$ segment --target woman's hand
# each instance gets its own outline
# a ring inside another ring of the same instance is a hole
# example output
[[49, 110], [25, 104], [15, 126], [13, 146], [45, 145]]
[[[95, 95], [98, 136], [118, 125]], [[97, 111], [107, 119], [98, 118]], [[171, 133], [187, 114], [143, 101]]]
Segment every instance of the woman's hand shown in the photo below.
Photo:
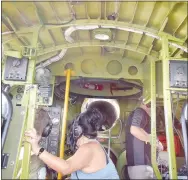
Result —
[[29, 142], [31, 144], [33, 153], [36, 155], [39, 153], [40, 148], [38, 144], [39, 140], [40, 140], [41, 136], [37, 135], [36, 129], [32, 128], [34, 129], [31, 129], [27, 131], [25, 131], [25, 137], [26, 135], [25, 140], [25, 141]]

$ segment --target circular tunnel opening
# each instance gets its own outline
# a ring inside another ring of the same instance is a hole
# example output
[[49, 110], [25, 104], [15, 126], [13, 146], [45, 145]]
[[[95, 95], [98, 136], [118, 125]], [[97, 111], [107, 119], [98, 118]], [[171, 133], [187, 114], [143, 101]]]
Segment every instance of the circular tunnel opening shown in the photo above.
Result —
[[104, 123], [99, 131], [105, 131], [110, 129], [115, 123], [118, 118], [119, 118], [120, 114], [120, 110], [119, 105], [117, 101], [113, 99], [88, 99], [86, 100], [85, 100], [82, 106], [82, 112], [86, 110], [88, 108], [97, 108], [103, 114], [104, 122]]

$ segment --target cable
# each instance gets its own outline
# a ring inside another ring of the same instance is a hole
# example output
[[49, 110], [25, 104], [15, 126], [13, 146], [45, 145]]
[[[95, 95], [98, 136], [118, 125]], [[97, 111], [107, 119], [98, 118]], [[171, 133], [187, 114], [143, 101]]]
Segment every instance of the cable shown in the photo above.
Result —
[[45, 23], [42, 25], [55, 25], [59, 26], [60, 25], [64, 25], [68, 24], [74, 20], [73, 17], [72, 19], [64, 23], [58, 23], [60, 24], [52, 23]]
[[175, 115], [177, 110], [177, 108], [179, 104], [179, 92], [177, 95], [177, 102], [175, 108], [173, 108], [173, 104], [172, 97], [171, 95], [171, 99], [172, 105], [171, 103], [173, 111], [172, 112], [172, 119], [173, 127], [180, 140], [180, 142], [183, 148], [184, 148], [184, 145], [180, 134], [176, 128], [174, 123], [175, 119]]
[[108, 148], [108, 155], [110, 158], [110, 149], [111, 137], [111, 130], [109, 130], [109, 135]]

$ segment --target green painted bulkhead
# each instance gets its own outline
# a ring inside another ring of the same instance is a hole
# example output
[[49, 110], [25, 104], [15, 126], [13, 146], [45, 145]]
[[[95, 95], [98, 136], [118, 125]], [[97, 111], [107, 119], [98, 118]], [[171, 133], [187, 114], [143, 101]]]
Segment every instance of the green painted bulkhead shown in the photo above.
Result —
[[[65, 71], [68, 67], [72, 69], [71, 78], [70, 93], [75, 94], [79, 97], [75, 104], [69, 103], [68, 112], [68, 123], [81, 111], [82, 103], [87, 96], [105, 98], [112, 98], [117, 97], [120, 108], [120, 117], [123, 128], [120, 135], [120, 121], [116, 121], [116, 125], [112, 128], [111, 135], [119, 138], [111, 138], [111, 150], [116, 157], [116, 164], [121, 177], [123, 178], [122, 168], [126, 163], [126, 159], [123, 163], [121, 158], [125, 156], [126, 143], [125, 142], [125, 129], [126, 121], [130, 112], [134, 110], [138, 105], [139, 97], [142, 95], [147, 102], [151, 101], [151, 91], [152, 77], [151, 66], [154, 62], [156, 66], [156, 101], [157, 109], [163, 109], [163, 83], [162, 60], [163, 51], [162, 46], [162, 37], [169, 37], [169, 59], [182, 59], [186, 62], [188, 53], [187, 46], [188, 39], [187, 36], [187, 2], [146, 2], [138, 1], [130, 2], [116, 0], [118, 1], [90, 1], [86, 2], [82, 1], [73, 1], [25, 2], [10, 2], [2, 1], [2, 82], [11, 85], [11, 91], [14, 110], [12, 121], [3, 152], [11, 154], [9, 164], [16, 159], [18, 149], [18, 143], [23, 125], [25, 107], [21, 106], [21, 100], [16, 99], [18, 85], [36, 84], [35, 78], [36, 74], [35, 67], [39, 66], [55, 57], [60, 57], [56, 62], [50, 63], [46, 66], [50, 71], [55, 80], [53, 83], [55, 87], [62, 82], [62, 89], [65, 89]], [[29, 64], [26, 82], [8, 81], [4, 79], [4, 69], [6, 62], [8, 56], [19, 58], [25, 57], [29, 58]], [[130, 90], [119, 90], [111, 92], [110, 88], [110, 84], [116, 82], [117, 86], [124, 87], [119, 80], [135, 84], [143, 89], [134, 88]], [[103, 91], [90, 90], [80, 86], [83, 79], [87, 80], [96, 80], [95, 83], [103, 85]], [[184, 102], [188, 97], [182, 94], [179, 97], [180, 101], [177, 108], [176, 117], [180, 118], [181, 110]], [[10, 178], [13, 172], [14, 165], [9, 165], [2, 173], [4, 178]], [[54, 95], [53, 100], [53, 104], [61, 106], [63, 110], [64, 100]], [[172, 103], [176, 104], [177, 94], [172, 94]], [[97, 35], [103, 38], [107, 36], [110, 39], [97, 39]], [[107, 137], [103, 143], [107, 148], [108, 144]], [[16, 129], [14, 133], [15, 140], [12, 139], [12, 130]], [[164, 121], [164, 110], [161, 115]], [[59, 55], [64, 51], [62, 56]], [[16, 122], [20, 119], [19, 123]]]

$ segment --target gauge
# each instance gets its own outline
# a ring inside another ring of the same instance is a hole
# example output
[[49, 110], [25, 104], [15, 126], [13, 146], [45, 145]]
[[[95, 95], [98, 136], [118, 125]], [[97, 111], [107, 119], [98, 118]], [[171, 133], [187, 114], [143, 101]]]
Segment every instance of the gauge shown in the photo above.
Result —
[[17, 100], [21, 100], [22, 96], [21, 94], [17, 94], [16, 97]]
[[20, 85], [17, 89], [17, 93], [23, 93], [24, 91], [23, 87], [21, 86]]
[[52, 121], [53, 124], [56, 125], [59, 123], [59, 119], [57, 118], [53, 118]]

